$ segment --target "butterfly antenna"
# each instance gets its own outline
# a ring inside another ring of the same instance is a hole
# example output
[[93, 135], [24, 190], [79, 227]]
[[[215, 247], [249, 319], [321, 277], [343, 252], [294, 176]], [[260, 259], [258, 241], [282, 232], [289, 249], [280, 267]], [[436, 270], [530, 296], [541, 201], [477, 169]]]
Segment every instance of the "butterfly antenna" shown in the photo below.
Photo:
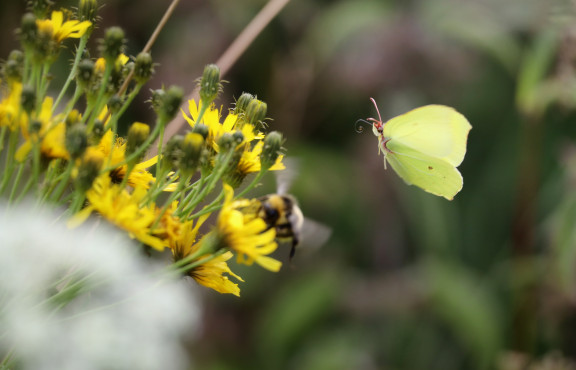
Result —
[[382, 122], [382, 120], [377, 104], [373, 98], [371, 97], [370, 99], [373, 103], [378, 114], [379, 120], [379, 122]]
[[371, 126], [374, 124], [363, 119], [360, 119], [355, 122], [355, 129], [357, 133], [362, 133], [364, 132], [364, 128], [363, 125], [367, 125]]

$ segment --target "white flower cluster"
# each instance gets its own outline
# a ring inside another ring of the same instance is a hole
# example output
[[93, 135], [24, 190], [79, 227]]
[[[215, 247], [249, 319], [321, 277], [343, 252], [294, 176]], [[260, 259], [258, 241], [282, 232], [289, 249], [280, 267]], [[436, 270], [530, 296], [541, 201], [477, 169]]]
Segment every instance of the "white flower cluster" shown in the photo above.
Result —
[[[174, 281], [160, 275], [154, 265], [122, 235], [97, 224], [73, 230], [67, 229], [53, 213], [38, 210], [26, 204], [8, 209], [0, 204], [0, 348], [3, 356], [12, 351], [19, 368], [30, 369], [188, 369], [189, 361], [181, 344], [182, 338], [194, 334], [198, 327], [199, 313], [198, 302], [191, 296], [190, 289], [183, 280]], [[72, 284], [78, 288], [71, 291], [76, 295], [68, 304], [53, 297], [62, 291]]]

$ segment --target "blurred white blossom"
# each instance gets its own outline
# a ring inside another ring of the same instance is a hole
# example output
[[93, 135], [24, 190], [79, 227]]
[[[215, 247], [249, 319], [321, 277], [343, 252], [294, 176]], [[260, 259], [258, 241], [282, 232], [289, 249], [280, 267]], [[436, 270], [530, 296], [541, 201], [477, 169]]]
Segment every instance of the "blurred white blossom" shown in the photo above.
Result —
[[[124, 236], [100, 224], [87, 225], [70, 231], [52, 212], [35, 210], [30, 204], [8, 208], [0, 204], [0, 343], [3, 355], [12, 350], [19, 369], [188, 369], [189, 361], [181, 344], [182, 338], [189, 336], [197, 330], [199, 315], [198, 304], [183, 280], [173, 281], [161, 274], [155, 264], [151, 263], [138, 246], [134, 245]], [[49, 298], [79, 279], [83, 282], [78, 287], [77, 295], [68, 305]]]

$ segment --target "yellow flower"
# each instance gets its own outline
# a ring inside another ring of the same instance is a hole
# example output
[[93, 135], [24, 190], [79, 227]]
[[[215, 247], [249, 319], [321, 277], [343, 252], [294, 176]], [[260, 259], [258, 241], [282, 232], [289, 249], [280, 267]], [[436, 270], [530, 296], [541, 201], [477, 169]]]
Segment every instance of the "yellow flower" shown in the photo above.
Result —
[[278, 248], [275, 239], [275, 228], [268, 228], [264, 220], [245, 215], [240, 209], [246, 206], [246, 201], [232, 201], [233, 197], [233, 189], [228, 185], [224, 185], [225, 197], [225, 202], [218, 218], [215, 231], [221, 240], [222, 246], [230, 248], [237, 253], [237, 262], [249, 265], [255, 262], [264, 268], [276, 272], [281, 268], [281, 262], [267, 256]]
[[[256, 133], [254, 127], [249, 124], [245, 124], [241, 127], [237, 127], [238, 116], [230, 111], [222, 123], [220, 123], [221, 115], [220, 110], [215, 109], [214, 105], [210, 105], [203, 115], [201, 123], [205, 124], [209, 130], [207, 141], [216, 151], [217, 149], [216, 141], [225, 133], [232, 133], [238, 130], [242, 132], [245, 141], [250, 142], [256, 139], [260, 139], [265, 136], [260, 132]], [[199, 107], [194, 100], [189, 100], [189, 106], [190, 118], [183, 110], [182, 112], [183, 116], [192, 128], [196, 125], [199, 112]]]
[[[239, 162], [237, 168], [238, 172], [243, 175], [254, 172], [258, 172], [261, 170], [261, 166], [260, 155], [261, 155], [264, 143], [263, 141], [259, 140], [251, 150], [245, 149]], [[275, 163], [268, 169], [272, 171], [279, 170], [284, 170], [285, 168], [284, 164], [282, 163], [283, 155], [279, 155]]]
[[[115, 68], [116, 70], [120, 70], [122, 66], [123, 66], [129, 61], [129, 57], [124, 54], [120, 54], [116, 60], [115, 63]], [[94, 67], [95, 71], [100, 73], [104, 73], [106, 64], [106, 62], [104, 58], [101, 57], [96, 60]]]
[[46, 97], [42, 105], [40, 113], [34, 120], [41, 124], [37, 132], [30, 132], [28, 124], [21, 126], [22, 130], [22, 135], [25, 141], [16, 152], [15, 159], [21, 162], [24, 161], [35, 143], [40, 142], [41, 150], [42, 155], [47, 158], [61, 158], [68, 159], [69, 155], [65, 146], [65, 124], [62, 120], [61, 116], [52, 117], [52, 111], [53, 99], [50, 97]]
[[[242, 143], [237, 149], [236, 155], [229, 165], [229, 170], [225, 174], [223, 181], [234, 188], [238, 188], [242, 183], [248, 174], [255, 172], [259, 172], [262, 168], [261, 163], [261, 156], [264, 143], [260, 139], [252, 148], [251, 148], [249, 143]], [[282, 170], [286, 168], [282, 162], [283, 156], [279, 155], [275, 162], [268, 170]]]
[[[166, 245], [171, 246], [176, 241], [180, 240], [185, 225], [181, 223], [180, 218], [175, 215], [178, 205], [178, 201], [173, 201], [168, 209], [165, 210], [160, 219], [157, 226], [153, 231], [155, 236], [157, 236], [164, 240]], [[157, 211], [157, 218], [160, 214], [160, 208]]]
[[9, 86], [9, 92], [5, 98], [0, 101], [0, 127], [7, 126], [13, 131], [23, 126], [27, 126], [28, 123], [27, 116], [22, 110], [20, 105], [22, 89], [22, 83], [16, 82]]
[[161, 251], [165, 248], [165, 244], [162, 239], [152, 235], [151, 228], [157, 217], [157, 211], [155, 205], [140, 207], [140, 203], [146, 195], [146, 190], [141, 187], [137, 187], [131, 194], [117, 185], [112, 184], [109, 176], [105, 174], [96, 179], [91, 189], [86, 192], [86, 196], [89, 202], [88, 206], [75, 215], [69, 226], [74, 226], [78, 225], [85, 221], [91, 213], [95, 211], [111, 223], [128, 232], [131, 237], [136, 239], [149, 246]]
[[[112, 146], [112, 140], [114, 133], [109, 129], [103, 136], [100, 141], [98, 148], [109, 161], [106, 166], [115, 166], [121, 163], [125, 160], [126, 142], [123, 138], [117, 138]], [[145, 169], [157, 163], [157, 156], [146, 161], [136, 164], [134, 168], [130, 173], [127, 184], [133, 187], [141, 187], [145, 189], [149, 188], [151, 184], [155, 182], [155, 177]], [[109, 173], [114, 183], [121, 183], [126, 174], [127, 168], [126, 164], [117, 167]]]
[[193, 248], [195, 244], [200, 226], [202, 225], [209, 216], [209, 214], [203, 216], [199, 218], [195, 225], [193, 220], [184, 222], [181, 226], [181, 231], [177, 238], [169, 240], [169, 246], [171, 249], [175, 260], [178, 261], [192, 254]]
[[36, 23], [39, 31], [50, 34], [52, 35], [52, 39], [59, 43], [67, 38], [81, 38], [92, 24], [90, 21], [68, 20], [64, 22], [64, 16], [62, 11], [53, 11], [51, 15], [51, 19], [37, 20]]
[[[239, 296], [240, 292], [238, 285], [232, 282], [227, 275], [231, 276], [242, 282], [244, 279], [233, 273], [226, 263], [233, 255], [229, 250], [223, 254], [215, 257], [189, 271], [188, 275], [192, 277], [197, 283], [222, 293], [230, 293]], [[210, 215], [206, 215], [199, 218], [195, 225], [193, 221], [188, 221], [183, 224], [181, 229], [182, 231], [178, 238], [170, 241], [170, 246], [176, 261], [183, 259], [197, 252], [203, 246], [202, 241], [196, 243], [199, 228]], [[197, 257], [196, 262], [210, 257], [209, 253]]]
[[232, 252], [228, 251], [191, 270], [189, 274], [195, 281], [202, 285], [215, 290], [220, 293], [230, 293], [240, 297], [240, 290], [237, 284], [233, 283], [225, 274], [232, 276], [238, 280], [244, 281], [241, 277], [233, 273], [226, 262], [233, 257]]

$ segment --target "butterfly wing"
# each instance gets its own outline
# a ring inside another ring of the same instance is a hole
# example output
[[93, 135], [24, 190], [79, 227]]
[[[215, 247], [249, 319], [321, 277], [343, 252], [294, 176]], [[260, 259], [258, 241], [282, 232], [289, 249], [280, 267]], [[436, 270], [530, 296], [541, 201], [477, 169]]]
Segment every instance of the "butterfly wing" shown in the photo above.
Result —
[[441, 105], [430, 105], [418, 108], [391, 119], [384, 124], [383, 134], [385, 138], [390, 140], [387, 146], [390, 150], [395, 151], [389, 145], [396, 144], [416, 150], [426, 156], [441, 159], [456, 167], [462, 162], [466, 151], [466, 142], [471, 126], [467, 119], [453, 108]]
[[454, 165], [443, 159], [427, 155], [398, 143], [396, 143], [392, 152], [386, 154], [386, 159], [398, 175], [409, 185], [415, 185], [432, 194], [451, 200], [463, 188], [463, 179], [461, 175]]

